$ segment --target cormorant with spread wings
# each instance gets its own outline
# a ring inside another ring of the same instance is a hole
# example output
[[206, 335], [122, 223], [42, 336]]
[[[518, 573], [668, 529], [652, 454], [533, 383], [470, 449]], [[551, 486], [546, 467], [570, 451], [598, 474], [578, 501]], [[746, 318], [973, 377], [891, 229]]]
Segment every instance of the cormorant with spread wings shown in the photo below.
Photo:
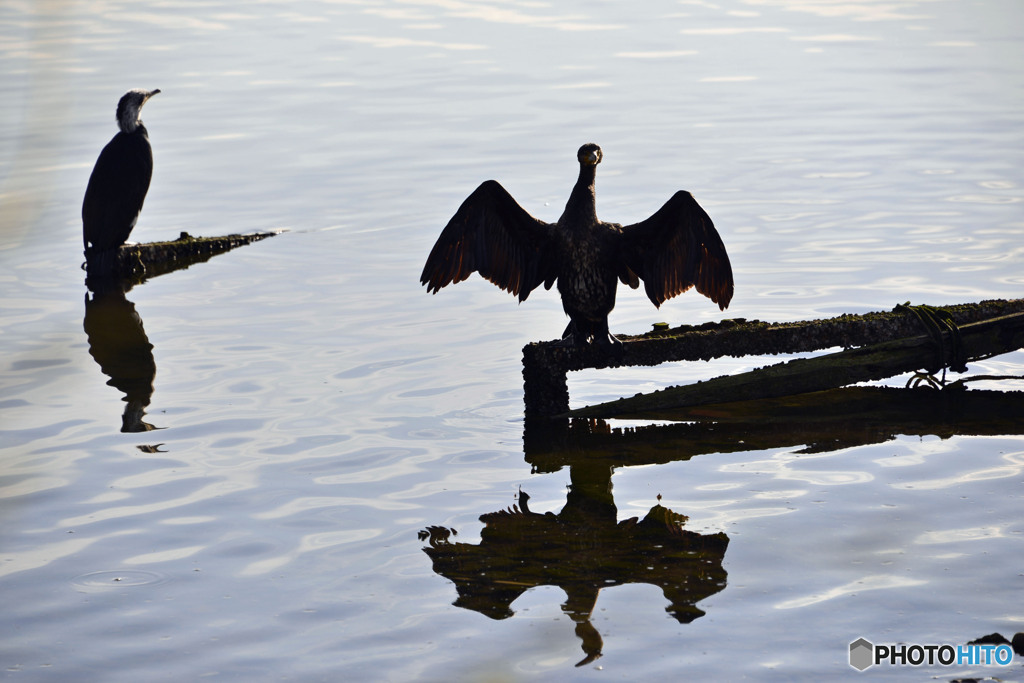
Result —
[[482, 183], [462, 204], [434, 244], [420, 279], [432, 294], [447, 285], [467, 279], [473, 271], [524, 301], [541, 283], [547, 290], [556, 282], [569, 323], [561, 343], [569, 345], [621, 343], [608, 331], [608, 317], [615, 304], [617, 280], [636, 289], [642, 279], [648, 296], [655, 306], [694, 287], [724, 310], [733, 296], [734, 286], [731, 265], [723, 243], [709, 216], [687, 191], [679, 191], [651, 217], [628, 227], [597, 220], [594, 188], [597, 164], [603, 159], [600, 147], [590, 142], [579, 149], [580, 174], [562, 215], [554, 225], [538, 220], [521, 207], [503, 187], [493, 179]]

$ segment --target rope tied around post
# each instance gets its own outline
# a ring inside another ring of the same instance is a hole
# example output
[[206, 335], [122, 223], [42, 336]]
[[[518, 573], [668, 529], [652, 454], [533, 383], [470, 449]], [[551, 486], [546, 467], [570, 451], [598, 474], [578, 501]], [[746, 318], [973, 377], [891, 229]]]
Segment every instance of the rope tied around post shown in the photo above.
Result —
[[[944, 386], [946, 368], [958, 373], [962, 373], [967, 371], [966, 361], [967, 357], [961, 338], [960, 331], [950, 312], [945, 309], [922, 304], [918, 305], [911, 305], [909, 301], [903, 304], [896, 305], [893, 310], [897, 312], [909, 312], [916, 316], [938, 347], [940, 364], [942, 369], [942, 379], [937, 383]], [[950, 350], [950, 362], [946, 363], [946, 332], [949, 332]], [[926, 378], [919, 374], [914, 376], [919, 378], [917, 384]], [[926, 369], [928, 375], [933, 374], [934, 370]], [[933, 379], [929, 383], [936, 383]]]

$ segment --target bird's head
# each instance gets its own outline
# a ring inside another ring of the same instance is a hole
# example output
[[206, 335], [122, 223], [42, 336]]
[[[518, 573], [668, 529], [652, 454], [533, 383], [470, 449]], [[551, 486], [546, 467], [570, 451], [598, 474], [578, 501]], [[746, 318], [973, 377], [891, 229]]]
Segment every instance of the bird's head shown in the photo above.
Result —
[[120, 130], [126, 133], [131, 133], [136, 129], [140, 122], [139, 118], [142, 106], [154, 95], [160, 93], [159, 88], [151, 91], [139, 89], [134, 89], [127, 92], [120, 100], [117, 107], [116, 116]]
[[578, 159], [581, 165], [595, 166], [601, 162], [603, 155], [601, 148], [597, 144], [591, 143], [587, 143], [580, 148], [578, 152]]

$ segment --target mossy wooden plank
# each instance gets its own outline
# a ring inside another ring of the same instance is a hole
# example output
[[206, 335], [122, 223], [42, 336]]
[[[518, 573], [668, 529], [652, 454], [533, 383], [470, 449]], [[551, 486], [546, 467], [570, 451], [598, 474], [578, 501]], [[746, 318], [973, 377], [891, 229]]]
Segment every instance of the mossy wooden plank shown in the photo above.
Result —
[[89, 256], [85, 266], [89, 279], [117, 279], [138, 282], [199, 263], [232, 249], [279, 234], [278, 232], [264, 232], [213, 237], [194, 237], [183, 231], [177, 240], [170, 241], [123, 245], [115, 251]]
[[[600, 347], [563, 347], [547, 342], [528, 344], [523, 351], [524, 398], [527, 415], [552, 416], [567, 413], [569, 397], [566, 379], [566, 372], [584, 369], [629, 366], [651, 366], [670, 361], [691, 360], [708, 360], [715, 357], [799, 353], [838, 347], [848, 349], [922, 334], [924, 329], [917, 317], [905, 311], [886, 311], [855, 315], [848, 314], [828, 319], [782, 323], [740, 320], [730, 320], [698, 326], [683, 326], [635, 336], [617, 335], [623, 342], [621, 353], [616, 353]], [[959, 326], [1024, 311], [1024, 299], [995, 300], [943, 306]]]
[[[659, 391], [604, 403], [568, 412], [571, 417], [608, 417], [708, 404], [771, 398], [817, 391], [885, 378], [923, 368], [934, 369], [946, 366], [952, 361], [952, 342], [940, 348], [932, 337], [923, 335], [895, 340], [807, 359], [798, 359], [735, 375], [721, 377], [686, 386], [672, 387]], [[960, 327], [961, 344], [969, 362], [1024, 348], [1024, 313], [1018, 313]]]

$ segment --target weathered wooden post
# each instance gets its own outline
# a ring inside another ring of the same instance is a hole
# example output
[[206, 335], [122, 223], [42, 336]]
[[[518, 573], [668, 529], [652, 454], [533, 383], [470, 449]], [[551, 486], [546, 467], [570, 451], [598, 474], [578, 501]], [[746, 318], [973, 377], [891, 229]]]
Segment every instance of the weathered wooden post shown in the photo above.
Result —
[[[716, 357], [800, 353], [838, 347], [848, 349], [922, 335], [927, 331], [919, 318], [905, 309], [856, 315], [844, 315], [829, 319], [787, 323], [770, 323], [759, 321], [733, 320], [656, 331], [637, 336], [615, 335], [623, 342], [621, 351], [610, 350], [605, 347], [561, 347], [552, 342], [531, 343], [523, 349], [524, 400], [526, 416], [563, 416], [568, 412], [569, 400], [566, 373], [580, 369], [625, 366], [654, 366], [668, 361], [707, 360]], [[994, 300], [943, 307], [957, 325], [964, 325], [1024, 311], [1024, 299]], [[941, 352], [937, 345], [932, 354], [926, 344], [920, 348], [921, 367], [932, 367]], [[1005, 345], [1006, 350], [1014, 350], [1016, 341], [1008, 338]], [[824, 388], [816, 385], [805, 390], [810, 391]], [[704, 402], [721, 402], [720, 397]]]

